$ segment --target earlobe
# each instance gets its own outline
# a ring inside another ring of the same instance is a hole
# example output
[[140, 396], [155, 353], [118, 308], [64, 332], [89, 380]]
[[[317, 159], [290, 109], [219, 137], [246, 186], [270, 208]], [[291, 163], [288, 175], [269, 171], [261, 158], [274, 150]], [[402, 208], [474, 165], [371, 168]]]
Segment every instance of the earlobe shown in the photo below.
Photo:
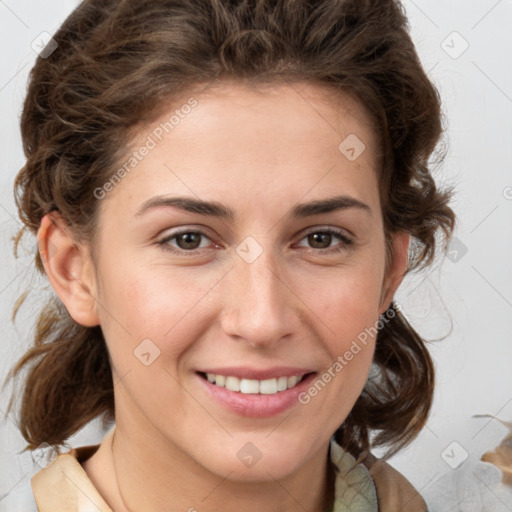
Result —
[[93, 262], [87, 249], [75, 241], [68, 226], [62, 216], [56, 212], [52, 212], [43, 216], [37, 235], [39, 252], [44, 266], [45, 272], [51, 285], [73, 319], [79, 324], [89, 327], [99, 325], [99, 318], [97, 313], [96, 286]]
[[379, 315], [383, 314], [388, 308], [407, 270], [408, 262], [408, 256], [410, 237], [408, 233], [401, 231], [396, 234], [392, 242], [389, 267], [384, 278], [381, 297], [381, 303], [379, 309]]

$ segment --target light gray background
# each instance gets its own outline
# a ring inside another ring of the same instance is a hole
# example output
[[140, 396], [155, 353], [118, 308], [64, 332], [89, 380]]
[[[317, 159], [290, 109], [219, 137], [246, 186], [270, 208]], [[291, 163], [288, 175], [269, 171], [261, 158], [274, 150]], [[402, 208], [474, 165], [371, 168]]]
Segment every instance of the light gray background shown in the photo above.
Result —
[[[447, 125], [448, 156], [436, 175], [440, 184], [455, 184], [457, 195], [453, 205], [459, 218], [456, 240], [448, 257], [438, 262], [432, 271], [407, 278], [397, 296], [409, 319], [422, 335], [430, 339], [447, 337], [430, 345], [437, 369], [437, 386], [434, 406], [428, 425], [409, 448], [391, 459], [391, 463], [409, 478], [426, 498], [432, 511], [512, 511], [512, 493], [500, 483], [500, 474], [491, 464], [478, 462], [482, 453], [495, 448], [508, 432], [506, 427], [494, 419], [473, 417], [478, 414], [494, 415], [505, 421], [512, 421], [512, 32], [512, 0], [405, 0], [413, 37], [425, 68], [441, 92]], [[44, 30], [52, 34], [78, 2], [0, 0], [0, 32], [2, 59], [0, 65], [1, 142], [0, 175], [0, 311], [3, 334], [0, 345], [0, 375], [2, 379], [29, 342], [35, 317], [44, 295], [44, 280], [38, 279], [32, 267], [33, 239], [25, 243], [26, 250], [17, 261], [13, 258], [11, 238], [19, 228], [12, 190], [14, 176], [24, 163], [18, 124], [28, 74], [36, 56], [30, 45]], [[12, 416], [0, 422], [0, 510], [22, 510], [22, 496], [33, 470], [29, 454], [20, 454], [24, 444]], [[10, 320], [14, 300], [32, 284], [33, 290], [16, 326]], [[101, 436], [95, 424], [72, 439], [75, 446], [98, 441]], [[9, 389], [1, 394], [0, 409], [5, 412]]]

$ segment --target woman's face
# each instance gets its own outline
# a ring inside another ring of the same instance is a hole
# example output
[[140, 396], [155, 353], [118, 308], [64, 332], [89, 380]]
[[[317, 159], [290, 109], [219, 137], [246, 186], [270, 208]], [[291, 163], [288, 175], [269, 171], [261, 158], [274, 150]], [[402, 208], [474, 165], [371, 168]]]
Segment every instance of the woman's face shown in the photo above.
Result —
[[[114, 376], [117, 426], [133, 436], [145, 436], [163, 450], [178, 451], [211, 472], [234, 479], [256, 480], [285, 477], [325, 448], [331, 435], [343, 422], [363, 389], [373, 356], [374, 340], [368, 332], [387, 308], [400, 278], [387, 279], [385, 272], [385, 243], [377, 177], [376, 142], [369, 119], [362, 106], [347, 96], [337, 96], [324, 86], [297, 84], [257, 89], [225, 82], [191, 96], [167, 107], [156, 122], [141, 129], [125, 160], [132, 158], [118, 184], [108, 186], [101, 202], [95, 263], [97, 314], [109, 349]], [[395, 246], [406, 252], [406, 237], [398, 237]]]

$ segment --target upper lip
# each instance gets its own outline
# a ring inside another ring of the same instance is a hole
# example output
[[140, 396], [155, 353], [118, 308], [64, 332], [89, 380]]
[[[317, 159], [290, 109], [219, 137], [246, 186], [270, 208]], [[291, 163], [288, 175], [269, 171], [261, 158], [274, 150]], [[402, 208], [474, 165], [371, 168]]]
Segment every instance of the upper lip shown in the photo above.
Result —
[[241, 379], [264, 380], [281, 377], [302, 376], [312, 372], [314, 370], [297, 367], [282, 366], [278, 367], [275, 367], [263, 369], [258, 369], [247, 367], [227, 367], [207, 368], [198, 370], [199, 372], [227, 376], [233, 376]]

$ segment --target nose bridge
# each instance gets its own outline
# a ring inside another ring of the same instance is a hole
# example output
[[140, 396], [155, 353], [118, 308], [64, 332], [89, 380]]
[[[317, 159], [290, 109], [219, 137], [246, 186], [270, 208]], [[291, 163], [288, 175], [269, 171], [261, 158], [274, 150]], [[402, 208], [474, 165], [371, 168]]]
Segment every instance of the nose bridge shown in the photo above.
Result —
[[242, 338], [256, 346], [273, 345], [285, 336], [294, 332], [298, 324], [297, 319], [296, 302], [287, 282], [287, 277], [283, 273], [281, 262], [268, 243], [264, 248], [263, 243], [249, 237], [238, 246], [234, 261], [235, 268], [230, 273], [230, 279], [226, 299], [224, 317], [224, 329], [227, 334]]

